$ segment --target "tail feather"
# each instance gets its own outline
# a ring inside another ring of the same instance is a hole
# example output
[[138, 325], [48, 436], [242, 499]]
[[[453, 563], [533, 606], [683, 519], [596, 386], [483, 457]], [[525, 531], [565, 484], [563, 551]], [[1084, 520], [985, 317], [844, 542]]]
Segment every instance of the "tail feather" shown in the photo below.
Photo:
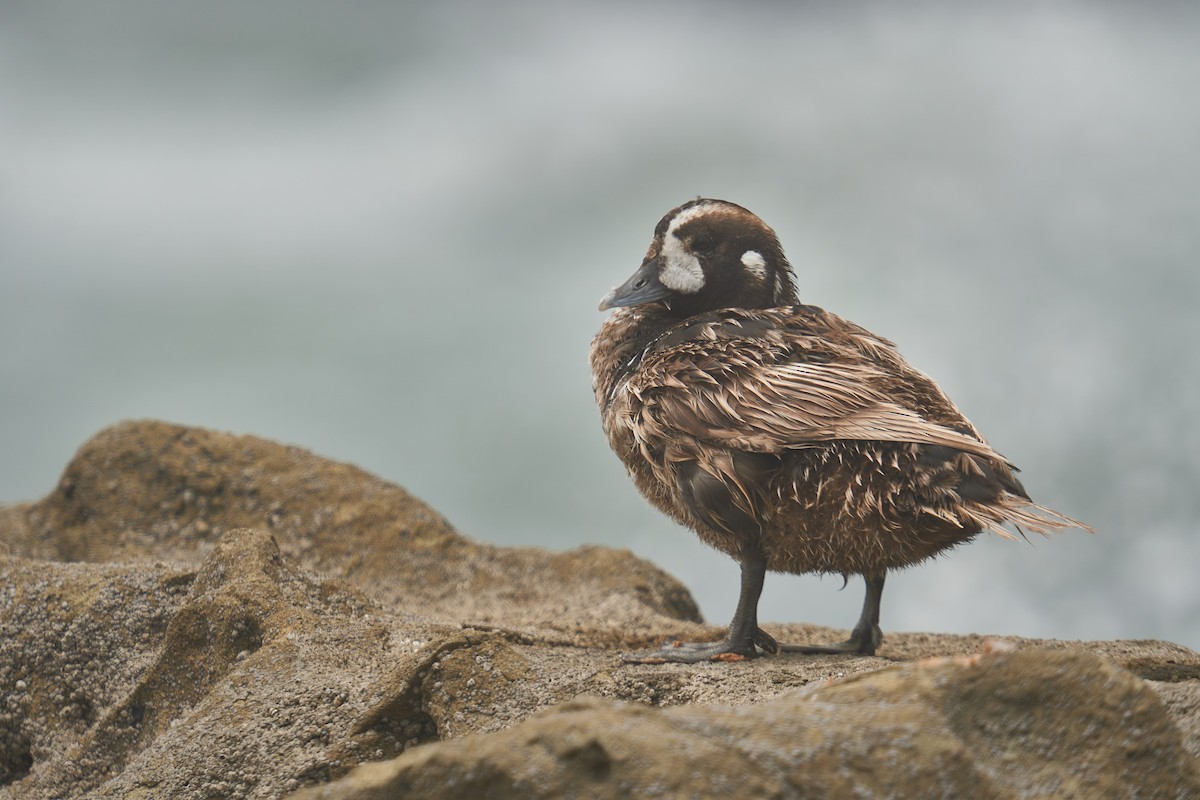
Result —
[[1006, 523], [1047, 537], [1060, 529], [1075, 527], [1090, 533], [1096, 532], [1091, 526], [1048, 507], [1033, 503], [1024, 498], [1009, 495], [1003, 498], [1006, 502], [984, 506], [976, 504], [968, 504], [964, 511], [979, 522], [982, 528], [998, 534], [1006, 538], [1017, 538], [1005, 527]]

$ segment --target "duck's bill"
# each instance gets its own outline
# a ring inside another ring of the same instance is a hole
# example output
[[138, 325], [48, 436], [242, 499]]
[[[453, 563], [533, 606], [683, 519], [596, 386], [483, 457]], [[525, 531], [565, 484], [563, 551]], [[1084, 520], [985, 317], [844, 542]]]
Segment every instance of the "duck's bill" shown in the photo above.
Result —
[[604, 311], [614, 308], [638, 305], [666, 298], [671, 292], [658, 279], [659, 265], [657, 259], [650, 259], [644, 263], [627, 281], [615, 288], [600, 301], [599, 310]]

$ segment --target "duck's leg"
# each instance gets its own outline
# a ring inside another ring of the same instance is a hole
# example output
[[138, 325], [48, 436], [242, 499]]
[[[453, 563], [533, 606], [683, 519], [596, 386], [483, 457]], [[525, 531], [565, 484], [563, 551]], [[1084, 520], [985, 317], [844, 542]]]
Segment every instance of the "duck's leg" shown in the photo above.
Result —
[[866, 586], [866, 593], [861, 615], [848, 640], [836, 644], [824, 645], [807, 645], [784, 644], [779, 647], [784, 652], [812, 654], [851, 654], [874, 655], [883, 638], [879, 623], [881, 598], [887, 571], [881, 571], [876, 573], [864, 575]]
[[744, 660], [757, 657], [756, 644], [769, 651], [776, 651], [777, 646], [771, 637], [760, 630], [757, 624], [757, 607], [762, 590], [766, 572], [766, 559], [761, 553], [743, 554], [741, 561], [741, 583], [738, 604], [724, 641], [718, 642], [691, 643], [669, 642], [659, 649], [623, 655], [623, 661], [637, 663], [695, 663], [712, 660]]

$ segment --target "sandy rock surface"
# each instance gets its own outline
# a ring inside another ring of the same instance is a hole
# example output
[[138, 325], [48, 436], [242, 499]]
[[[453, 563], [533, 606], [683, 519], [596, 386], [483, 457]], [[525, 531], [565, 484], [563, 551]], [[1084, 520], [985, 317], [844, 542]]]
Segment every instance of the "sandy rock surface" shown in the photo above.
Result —
[[[1155, 641], [1067, 642], [889, 633], [878, 658], [783, 656], [739, 664], [622, 665], [618, 653], [671, 638], [718, 638], [720, 629], [703, 625], [690, 595], [676, 580], [627, 552], [593, 546], [558, 554], [535, 548], [500, 548], [469, 540], [409, 493], [353, 467], [268, 441], [152, 422], [108, 428], [83, 446], [47, 499], [0, 509], [0, 798], [534, 797], [599, 796], [1200, 797], [1200, 656], [1181, 646]], [[803, 625], [771, 625], [781, 640], [834, 639], [845, 633]]]

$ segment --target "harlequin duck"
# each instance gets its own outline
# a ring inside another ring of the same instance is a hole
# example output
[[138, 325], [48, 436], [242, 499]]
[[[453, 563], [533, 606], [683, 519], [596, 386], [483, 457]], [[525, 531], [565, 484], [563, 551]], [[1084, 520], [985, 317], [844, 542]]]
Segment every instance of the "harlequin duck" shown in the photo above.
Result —
[[[652, 663], [742, 659], [777, 652], [874, 654], [881, 643], [880, 602], [887, 571], [916, 564], [988, 530], [1011, 537], [1004, 524], [1043, 534], [1081, 523], [1032, 501], [1014, 474], [1016, 468], [995, 451], [931, 379], [908, 364], [891, 342], [832, 313], [798, 302], [793, 273], [774, 231], [747, 209], [726, 201], [697, 198], [663, 216], [640, 268], [600, 302], [600, 310], [614, 309], [593, 341], [590, 355], [594, 388], [606, 437], [640, 491], [656, 507], [741, 564], [741, 588], [737, 608], [724, 641], [713, 643], [671, 643], [660, 649], [626, 656], [627, 660]], [[781, 645], [757, 626], [757, 605], [767, 571], [864, 575], [867, 590], [862, 612], [848, 640], [837, 644]]]

